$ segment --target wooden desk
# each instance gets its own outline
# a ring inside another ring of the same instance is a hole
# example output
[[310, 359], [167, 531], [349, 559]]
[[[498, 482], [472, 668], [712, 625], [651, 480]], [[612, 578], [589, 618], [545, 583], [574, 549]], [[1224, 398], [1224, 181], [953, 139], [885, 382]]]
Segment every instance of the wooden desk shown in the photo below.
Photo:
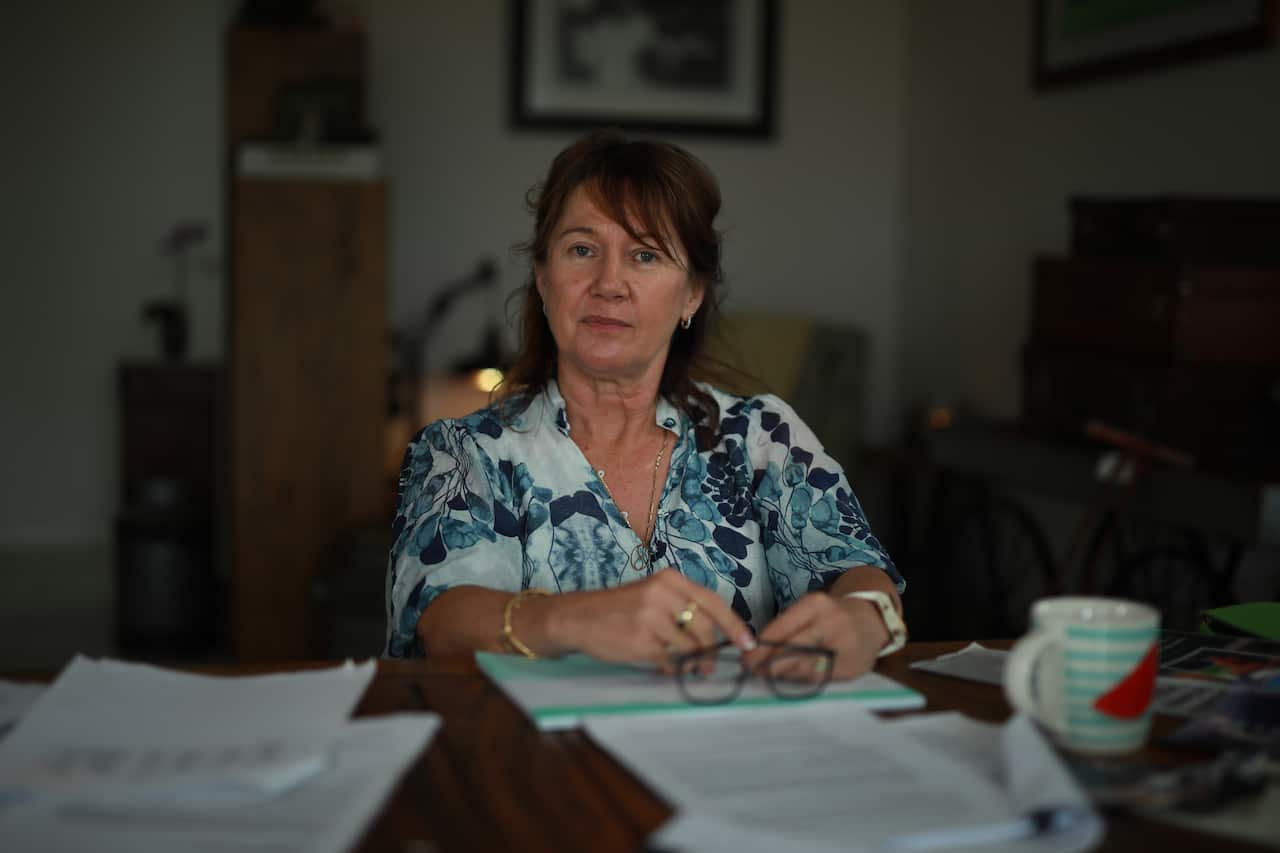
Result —
[[[444, 725], [425, 754], [406, 775], [358, 849], [362, 851], [414, 850], [637, 851], [648, 833], [668, 818], [671, 809], [579, 732], [540, 733], [479, 672], [469, 658], [428, 661], [381, 661], [377, 677], [357, 710], [358, 715], [429, 709], [443, 715]], [[957, 710], [984, 721], [1001, 722], [1011, 713], [999, 688], [910, 670], [907, 664], [960, 648], [961, 642], [915, 643], [881, 663], [879, 671], [926, 694], [929, 711]], [[1242, 842], [1193, 832], [1137, 817], [1109, 817], [1103, 850], [1249, 851], [1263, 848]], [[1157, 736], [1176, 728], [1176, 720], [1157, 717], [1154, 731]], [[1177, 762], [1186, 758], [1149, 749], [1149, 754]]]

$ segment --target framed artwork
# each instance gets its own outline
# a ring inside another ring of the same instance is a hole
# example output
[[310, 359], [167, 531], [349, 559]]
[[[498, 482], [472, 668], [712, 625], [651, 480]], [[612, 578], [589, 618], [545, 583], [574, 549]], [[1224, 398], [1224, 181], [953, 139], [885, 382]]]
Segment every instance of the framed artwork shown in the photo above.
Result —
[[1030, 0], [1034, 3], [1033, 80], [1036, 89], [1051, 89], [1110, 76], [1215, 57], [1239, 51], [1264, 48], [1274, 40], [1276, 0]]
[[777, 13], [775, 0], [512, 0], [511, 122], [518, 127], [578, 129], [604, 125], [661, 132], [710, 133], [764, 137], [772, 135]]

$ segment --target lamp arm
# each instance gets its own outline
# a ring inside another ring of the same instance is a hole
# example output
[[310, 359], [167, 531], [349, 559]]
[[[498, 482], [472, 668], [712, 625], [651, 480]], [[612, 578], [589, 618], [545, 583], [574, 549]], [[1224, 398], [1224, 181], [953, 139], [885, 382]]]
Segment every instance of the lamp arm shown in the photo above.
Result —
[[485, 257], [481, 260], [471, 274], [447, 284], [428, 304], [415, 328], [409, 334], [412, 376], [424, 375], [423, 360], [427, 340], [453, 305], [460, 297], [472, 291], [490, 288], [497, 279], [497, 267], [492, 258]]

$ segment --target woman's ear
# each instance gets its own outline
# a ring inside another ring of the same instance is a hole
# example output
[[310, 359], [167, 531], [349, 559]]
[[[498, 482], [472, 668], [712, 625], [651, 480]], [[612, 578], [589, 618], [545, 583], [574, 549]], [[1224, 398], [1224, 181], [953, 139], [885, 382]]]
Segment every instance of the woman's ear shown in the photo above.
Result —
[[533, 267], [534, 286], [543, 305], [543, 309], [545, 312], [546, 300], [543, 271], [541, 265], [535, 263]]
[[706, 286], [701, 280], [694, 280], [691, 285], [689, 296], [682, 316], [691, 318], [699, 309], [704, 299], [706, 291]]

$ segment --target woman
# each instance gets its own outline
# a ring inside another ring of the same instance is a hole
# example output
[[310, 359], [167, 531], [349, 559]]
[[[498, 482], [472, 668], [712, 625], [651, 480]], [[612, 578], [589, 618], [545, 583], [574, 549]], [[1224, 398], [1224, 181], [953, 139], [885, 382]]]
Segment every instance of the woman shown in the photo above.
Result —
[[[531, 657], [583, 652], [607, 661], [648, 662], [667, 668], [673, 655], [727, 638], [741, 649], [748, 666], [760, 667], [779, 643], [824, 646], [835, 651], [832, 678], [850, 678], [865, 672], [889, 643], [903, 581], [868, 525], [843, 473], [796, 414], [775, 395], [740, 398], [694, 381], [721, 282], [718, 185], [703, 163], [674, 145], [636, 141], [606, 131], [589, 134], [559, 154], [530, 206], [535, 216], [531, 279], [524, 294], [520, 351], [497, 404], [463, 419], [434, 422], [417, 435], [405, 456], [388, 578], [388, 655], [514, 651]], [[826, 673], [794, 672], [797, 678], [816, 678]]]

